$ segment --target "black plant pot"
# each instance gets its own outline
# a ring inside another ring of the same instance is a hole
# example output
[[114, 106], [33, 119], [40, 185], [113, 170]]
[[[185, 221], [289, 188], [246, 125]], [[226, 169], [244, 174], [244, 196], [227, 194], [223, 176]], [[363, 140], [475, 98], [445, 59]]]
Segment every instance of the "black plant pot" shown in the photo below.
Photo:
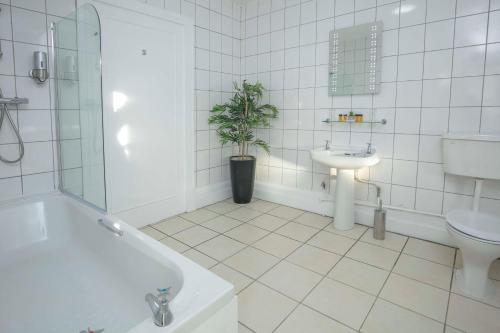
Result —
[[251, 201], [253, 193], [254, 185], [256, 162], [256, 158], [252, 156], [247, 156], [243, 158], [239, 156], [232, 156], [230, 159], [230, 164], [231, 180], [233, 199], [235, 203], [241, 204], [248, 203]]

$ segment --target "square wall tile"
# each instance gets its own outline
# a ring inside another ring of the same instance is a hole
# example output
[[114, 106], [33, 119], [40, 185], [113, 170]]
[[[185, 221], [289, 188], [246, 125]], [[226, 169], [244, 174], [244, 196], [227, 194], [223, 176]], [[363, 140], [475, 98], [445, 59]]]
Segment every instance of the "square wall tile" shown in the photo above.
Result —
[[393, 170], [392, 183], [395, 184], [409, 186], [416, 186], [417, 163], [413, 161], [397, 160], [393, 160]]
[[425, 41], [425, 50], [428, 51], [445, 49], [453, 47], [454, 31], [454, 20], [445, 20], [427, 24], [426, 28]]
[[486, 42], [487, 30], [487, 18], [488, 14], [480, 14], [476, 15], [461, 17], [456, 19], [455, 34], [454, 46], [457, 47], [472, 45], [484, 44]]
[[478, 46], [474, 46], [458, 48], [454, 49], [453, 60], [453, 76], [455, 77], [472, 76], [483, 75], [484, 71], [484, 65], [486, 45], [480, 45]]

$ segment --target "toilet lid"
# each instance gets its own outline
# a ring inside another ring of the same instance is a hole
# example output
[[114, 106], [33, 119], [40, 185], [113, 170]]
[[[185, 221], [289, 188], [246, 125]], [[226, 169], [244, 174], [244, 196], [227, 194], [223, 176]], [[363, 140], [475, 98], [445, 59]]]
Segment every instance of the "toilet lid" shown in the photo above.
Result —
[[457, 209], [449, 212], [446, 216], [447, 222], [454, 228], [468, 235], [485, 240], [495, 242], [500, 242], [500, 218], [494, 216], [489, 214], [468, 210]]

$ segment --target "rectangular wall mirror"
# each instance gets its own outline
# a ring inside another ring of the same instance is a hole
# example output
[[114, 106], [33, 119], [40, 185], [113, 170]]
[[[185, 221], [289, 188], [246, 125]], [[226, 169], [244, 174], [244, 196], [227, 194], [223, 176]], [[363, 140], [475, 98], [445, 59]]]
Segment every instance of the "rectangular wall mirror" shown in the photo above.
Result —
[[381, 65], [382, 27], [382, 21], [360, 25], [352, 27], [335, 30], [330, 32], [329, 78], [329, 94], [335, 96], [342, 95], [365, 94], [375, 94], [379, 92], [380, 88]]

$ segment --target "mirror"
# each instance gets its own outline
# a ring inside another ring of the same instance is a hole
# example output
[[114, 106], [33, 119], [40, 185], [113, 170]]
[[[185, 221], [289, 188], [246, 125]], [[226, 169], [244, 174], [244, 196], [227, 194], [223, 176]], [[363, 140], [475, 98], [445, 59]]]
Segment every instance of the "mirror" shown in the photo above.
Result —
[[380, 88], [381, 67], [382, 25], [381, 21], [351, 27], [330, 31], [329, 81], [329, 94], [333, 96], [360, 94], [375, 94], [379, 92]]

